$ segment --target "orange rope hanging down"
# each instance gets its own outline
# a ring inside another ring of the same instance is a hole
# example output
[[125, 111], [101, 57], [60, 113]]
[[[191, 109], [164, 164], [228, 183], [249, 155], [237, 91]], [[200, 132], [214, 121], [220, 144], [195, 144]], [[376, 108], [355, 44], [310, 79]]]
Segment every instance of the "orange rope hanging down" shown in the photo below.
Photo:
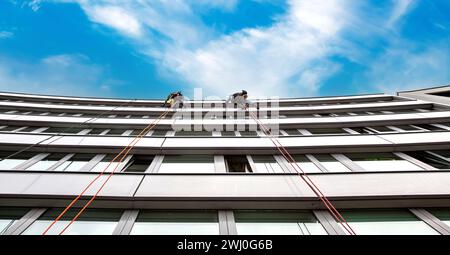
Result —
[[333, 216], [342, 226], [350, 235], [357, 235], [348, 223], [333, 205], [321, 191], [317, 186], [302, 169], [294, 159], [277, 138], [273, 136], [270, 129], [265, 125], [246, 107], [244, 107], [249, 113], [249, 114], [261, 128], [265, 134], [269, 137], [278, 150], [302, 179], [315, 194], [323, 203]]
[[51, 228], [58, 222], [73, 205], [77, 202], [96, 181], [102, 176], [112, 163], [123, 154], [123, 155], [117, 163], [115, 167], [101, 186], [94, 195], [78, 213], [64, 228], [59, 234], [60, 235], [64, 233], [79, 217], [86, 209], [95, 199], [115, 172], [117, 168], [131, 150], [142, 138], [144, 136], [156, 126], [162, 118], [163, 118], [169, 113], [169, 109], [163, 113], [139, 133], [117, 156], [112, 159], [102, 172], [99, 173], [85, 188], [61, 213], [46, 229], [41, 235], [46, 235]]

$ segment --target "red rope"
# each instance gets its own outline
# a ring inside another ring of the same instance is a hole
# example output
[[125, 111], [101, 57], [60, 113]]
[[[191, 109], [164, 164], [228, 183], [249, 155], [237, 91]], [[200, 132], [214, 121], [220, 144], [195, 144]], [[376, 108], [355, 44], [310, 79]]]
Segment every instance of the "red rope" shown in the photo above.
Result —
[[128, 154], [130, 150], [134, 147], [136, 143], [140, 141], [142, 137], [146, 135], [158, 122], [168, 114], [169, 110], [167, 110], [151, 123], [140, 132], [125, 148], [120, 151], [118, 155], [112, 159], [102, 172], [99, 173], [85, 188], [59, 215], [45, 230], [42, 235], [46, 235], [48, 232], [65, 214], [84, 194], [104, 173], [115, 160], [120, 157], [120, 155], [126, 151], [126, 152], [121, 158], [118, 163], [100, 188], [91, 199], [66, 227], [58, 234], [60, 235], [71, 225], [92, 202], [103, 188], [112, 176], [119, 165]]
[[[245, 107], [248, 111], [251, 116], [255, 121], [259, 125], [260, 125], [263, 131], [271, 140], [278, 150], [302, 179], [310, 188], [323, 203], [333, 216], [343, 227], [346, 231], [352, 235], [357, 235], [348, 223], [317, 186], [302, 169], [295, 160], [285, 148], [278, 139], [273, 136], [271, 132], [267, 126], [260, 121], [258, 119], [252, 112]], [[301, 172], [301, 173], [297, 170], [298, 168]]]

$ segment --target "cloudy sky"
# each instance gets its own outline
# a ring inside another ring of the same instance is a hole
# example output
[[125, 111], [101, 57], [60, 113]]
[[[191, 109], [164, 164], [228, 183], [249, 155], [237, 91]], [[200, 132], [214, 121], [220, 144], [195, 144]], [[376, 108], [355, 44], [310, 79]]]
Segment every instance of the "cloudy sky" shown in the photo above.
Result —
[[47, 94], [139, 98], [159, 98], [174, 90], [182, 90], [190, 97], [194, 88], [204, 88], [204, 96], [213, 95], [222, 97], [244, 88], [254, 96], [302, 97], [372, 93], [393, 93], [397, 91], [450, 84], [450, 0], [444, 0], [240, 0], [0, 0], [0, 90]]

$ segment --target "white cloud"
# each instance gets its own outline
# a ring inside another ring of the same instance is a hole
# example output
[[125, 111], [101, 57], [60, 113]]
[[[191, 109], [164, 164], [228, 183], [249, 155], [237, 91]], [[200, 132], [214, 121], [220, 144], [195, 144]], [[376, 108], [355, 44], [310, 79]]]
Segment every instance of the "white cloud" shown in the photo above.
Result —
[[128, 36], [135, 37], [139, 37], [143, 35], [142, 27], [140, 23], [133, 15], [133, 14], [122, 8], [115, 6], [94, 6], [91, 8], [86, 9], [87, 14], [88, 14], [92, 21], [106, 25]]
[[393, 0], [394, 6], [391, 13], [386, 25], [388, 28], [392, 28], [401, 18], [407, 14], [409, 10], [411, 10], [413, 6], [414, 0]]
[[0, 31], [0, 39], [5, 39], [13, 37], [15, 35], [11, 32], [7, 31]]

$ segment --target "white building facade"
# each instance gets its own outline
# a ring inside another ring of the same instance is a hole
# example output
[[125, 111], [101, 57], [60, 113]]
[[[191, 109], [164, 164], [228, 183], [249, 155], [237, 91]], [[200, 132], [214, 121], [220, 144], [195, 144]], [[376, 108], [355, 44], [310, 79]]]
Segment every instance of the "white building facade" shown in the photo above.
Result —
[[[186, 101], [184, 109], [173, 109], [131, 149], [122, 162], [108, 163], [149, 124], [166, 111], [161, 100], [134, 100], [49, 96], [0, 92], [0, 234], [5, 235], [41, 234], [72, 200], [103, 170], [108, 169], [76, 204], [50, 229], [49, 234], [58, 234], [100, 187], [112, 169], [116, 171], [95, 200], [76, 222], [69, 227], [64, 234], [147, 235], [197, 234], [228, 235], [288, 234], [297, 235], [347, 235], [345, 231], [301, 178], [247, 112], [239, 108], [226, 108], [223, 101]], [[277, 128], [277, 139], [338, 210], [357, 234], [417, 234], [450, 235], [450, 111], [449, 86], [430, 91], [403, 92], [396, 95], [381, 94], [333, 97], [267, 100], [254, 100], [261, 107], [249, 109], [266, 125]], [[179, 131], [179, 127], [189, 127], [191, 131]], [[180, 114], [194, 118], [176, 118]]]

